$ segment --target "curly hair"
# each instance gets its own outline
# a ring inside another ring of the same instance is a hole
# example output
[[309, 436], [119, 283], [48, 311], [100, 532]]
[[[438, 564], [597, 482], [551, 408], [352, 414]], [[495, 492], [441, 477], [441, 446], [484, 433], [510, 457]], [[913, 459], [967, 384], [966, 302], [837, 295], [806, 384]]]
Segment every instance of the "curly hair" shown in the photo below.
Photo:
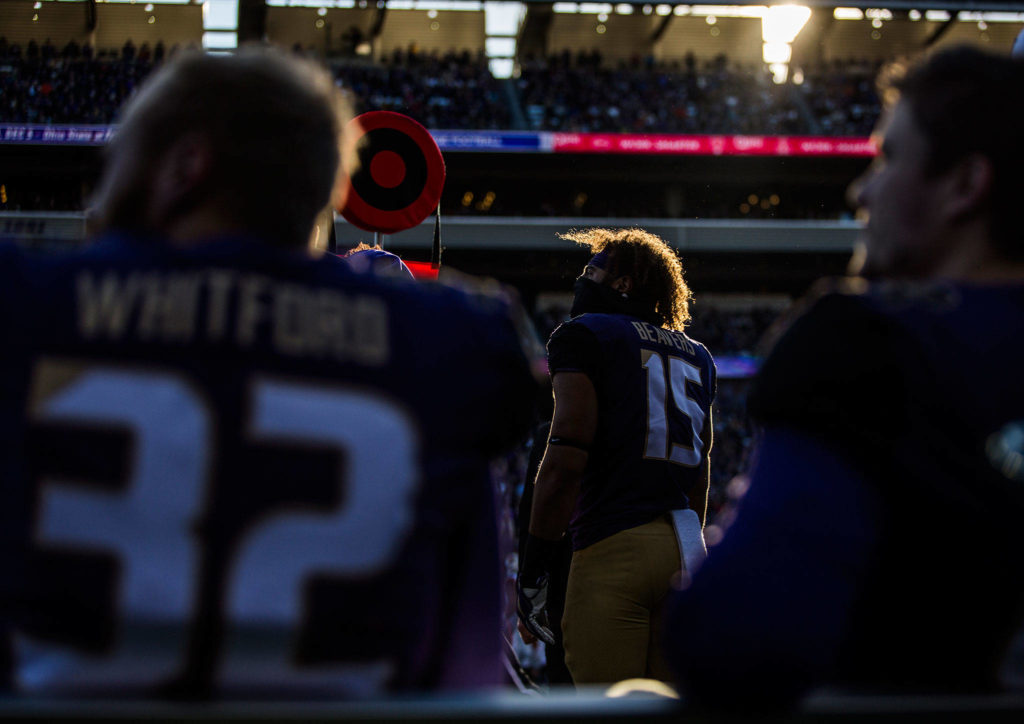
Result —
[[691, 318], [689, 307], [693, 294], [684, 279], [682, 263], [677, 253], [661, 238], [640, 228], [615, 229], [601, 228], [588, 228], [560, 234], [560, 238], [588, 247], [593, 254], [608, 251], [609, 265], [607, 271], [614, 277], [629, 275], [634, 283], [632, 295], [639, 300], [650, 304], [662, 327], [682, 332]]

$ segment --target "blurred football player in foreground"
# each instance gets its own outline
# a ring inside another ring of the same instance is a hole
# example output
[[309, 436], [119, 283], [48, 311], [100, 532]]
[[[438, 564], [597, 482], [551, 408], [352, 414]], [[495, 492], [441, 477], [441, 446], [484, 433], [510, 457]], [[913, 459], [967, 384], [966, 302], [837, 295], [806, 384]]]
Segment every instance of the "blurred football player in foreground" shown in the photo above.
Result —
[[889, 85], [880, 154], [850, 193], [866, 215], [859, 277], [837, 282], [815, 294], [770, 351], [749, 398], [749, 411], [764, 427], [749, 492], [725, 538], [674, 603], [668, 647], [690, 701], [705, 705], [759, 708], [790, 704], [812, 686], [827, 683], [861, 691], [958, 693], [991, 690], [1024, 603], [1024, 433], [1024, 243], [1020, 223], [1024, 151], [1018, 123], [1024, 115], [1024, 63], [963, 48], [937, 53]]
[[315, 218], [335, 194], [344, 115], [329, 75], [302, 62], [267, 50], [244, 50], [233, 56], [182, 55], [160, 70], [125, 109], [96, 201], [97, 243], [74, 255], [32, 259], [9, 247], [0, 251], [0, 467], [2, 498], [0, 604], [2, 632], [15, 645], [7, 676], [14, 691], [42, 695], [201, 697], [227, 695], [291, 698], [365, 696], [388, 691], [487, 686], [501, 682], [500, 577], [488, 459], [527, 431], [534, 383], [506, 302], [498, 298], [380, 279], [305, 252]]
[[[678, 256], [662, 239], [641, 229], [590, 229], [564, 235], [594, 252], [577, 281], [570, 320], [555, 330], [547, 344], [555, 407], [546, 450], [537, 476], [530, 525], [519, 574], [521, 633], [553, 643], [560, 622], [567, 664], [575, 684], [611, 683], [632, 678], [668, 679], [669, 675], [660, 647], [659, 620], [673, 575], [692, 566], [705, 554], [702, 533], [709, 480], [709, 454], [712, 442], [711, 406], [716, 392], [716, 367], [707, 349], [684, 333], [691, 295]], [[546, 604], [551, 567], [559, 553], [558, 540], [569, 529], [573, 549], [562, 621], [549, 620]]]

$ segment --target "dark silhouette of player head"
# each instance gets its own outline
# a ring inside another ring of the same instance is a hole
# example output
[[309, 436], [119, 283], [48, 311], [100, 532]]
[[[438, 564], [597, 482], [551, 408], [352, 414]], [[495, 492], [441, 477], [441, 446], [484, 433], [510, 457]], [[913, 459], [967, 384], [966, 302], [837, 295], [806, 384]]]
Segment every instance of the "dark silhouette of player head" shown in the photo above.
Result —
[[666, 328], [682, 331], [690, 319], [689, 304], [693, 294], [683, 278], [683, 266], [676, 252], [663, 240], [654, 234], [638, 228], [619, 229], [591, 228], [582, 230], [574, 230], [560, 236], [590, 249], [593, 254], [607, 253], [603, 271], [607, 277], [604, 283], [628, 299], [630, 308], [640, 310], [640, 315], [649, 314], [657, 324]]
[[851, 201], [867, 213], [862, 272], [868, 276], [918, 277], [987, 277], [1006, 262], [1024, 262], [1024, 240], [1020, 234], [1018, 210], [1023, 189], [1021, 169], [1024, 165], [1024, 146], [1019, 139], [1019, 123], [1024, 114], [1024, 61], [985, 52], [968, 46], [941, 51], [910, 67], [895, 65], [885, 72], [879, 84], [888, 109], [880, 125], [883, 138], [879, 155], [872, 167], [851, 188]]
[[308, 242], [317, 215], [340, 192], [339, 165], [342, 132], [350, 115], [328, 74], [309, 63], [266, 48], [252, 47], [227, 57], [188, 52], [175, 58], [154, 75], [120, 113], [121, 125], [108, 149], [108, 162], [91, 211], [93, 230], [115, 229], [159, 235], [179, 244], [231, 233], [244, 234], [278, 246], [300, 247]]

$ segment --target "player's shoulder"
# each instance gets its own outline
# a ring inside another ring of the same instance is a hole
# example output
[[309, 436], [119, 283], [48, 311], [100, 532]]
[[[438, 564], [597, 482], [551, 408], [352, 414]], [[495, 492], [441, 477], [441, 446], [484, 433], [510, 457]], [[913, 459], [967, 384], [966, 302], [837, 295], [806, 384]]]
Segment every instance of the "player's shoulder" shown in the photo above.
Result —
[[506, 315], [516, 301], [510, 289], [493, 279], [472, 276], [447, 269], [436, 280], [414, 280], [410, 277], [403, 277], [355, 272], [344, 260], [334, 259], [328, 264], [329, 272], [346, 285], [375, 291], [381, 295], [409, 301], [412, 306], [411, 311], [418, 307], [428, 308], [433, 311], [442, 309], [450, 313], [484, 317]]
[[808, 301], [817, 305], [835, 305], [848, 309], [861, 309], [866, 313], [892, 317], [898, 317], [905, 312], [919, 310], [942, 312], [956, 305], [958, 298], [957, 288], [953, 283], [943, 280], [887, 280], [871, 281], [858, 277], [825, 278], [814, 285], [807, 297]]
[[491, 278], [474, 277], [447, 269], [440, 280], [407, 281], [399, 279], [374, 280], [377, 283], [386, 284], [399, 303], [405, 318], [413, 324], [440, 330], [453, 341], [446, 354], [461, 351], [475, 358], [488, 357], [493, 365], [498, 358], [501, 367], [519, 366], [524, 360], [532, 377], [538, 380], [546, 375], [544, 348], [533, 323], [515, 290]]
[[817, 431], [852, 430], [881, 435], [897, 426], [899, 414], [889, 414], [879, 420], [874, 408], [884, 399], [889, 410], [897, 410], [913, 373], [920, 372], [912, 336], [907, 331], [908, 314], [924, 305], [938, 304], [929, 291], [914, 285], [871, 284], [861, 279], [840, 279], [821, 282], [766, 335], [765, 359], [751, 389], [747, 404], [752, 416], [766, 424], [775, 422], [809, 427]]
[[405, 310], [419, 309], [426, 314], [421, 316], [424, 324], [434, 322], [442, 326], [457, 327], [465, 332], [463, 340], [470, 347], [484, 345], [489, 341], [500, 344], [512, 344], [520, 349], [531, 362], [539, 358], [543, 367], [543, 345], [529, 316], [515, 290], [491, 278], [475, 277], [448, 270], [441, 279], [416, 281], [397, 279], [378, 279], [373, 282], [385, 285]]
[[[799, 342], [818, 354], [828, 353], [819, 342], [823, 335], [839, 336], [849, 342], [882, 342], [889, 338], [889, 332], [910, 317], [922, 312], [938, 312], [951, 308], [956, 302], [956, 290], [948, 284], [933, 282], [872, 282], [856, 277], [822, 279], [771, 327], [761, 344], [762, 353], [768, 356], [792, 352]], [[843, 332], [855, 324], [859, 332], [874, 332], [870, 337], [853, 339]]]
[[666, 329], [651, 322], [627, 315], [587, 313], [573, 318], [561, 324], [552, 335], [551, 341], [569, 343], [573, 340], [592, 340], [601, 345], [610, 346], [621, 344], [631, 347], [646, 345], [656, 345], [680, 351], [699, 360], [706, 360], [713, 365], [712, 355], [706, 346], [683, 331]]
[[947, 280], [924, 280], [920, 281], [883, 281], [869, 284], [861, 294], [865, 298], [864, 302], [879, 313], [898, 317], [906, 313], [922, 313], [941, 314], [957, 307], [961, 300], [961, 291], [957, 285]]
[[601, 379], [605, 366], [607, 349], [595, 332], [590, 320], [584, 318], [600, 315], [585, 314], [565, 321], [551, 333], [546, 345], [548, 373], [553, 375], [559, 372], [585, 372], [594, 380]]
[[0, 298], [6, 304], [14, 303], [30, 309], [33, 303], [29, 298], [31, 294], [36, 293], [45, 295], [49, 294], [64, 270], [85, 256], [90, 247], [72, 247], [55, 251], [23, 248], [13, 243], [2, 243], [0, 247]]
[[570, 335], [585, 331], [601, 342], [610, 343], [621, 341], [633, 340], [637, 338], [637, 330], [643, 327], [654, 327], [636, 317], [620, 314], [592, 313], [586, 313], [577, 316], [563, 323], [556, 331], [561, 330], [563, 335]]
[[561, 327], [574, 327], [590, 329], [594, 331], [615, 329], [621, 326], [628, 317], [616, 314], [596, 313], [584, 313], [573, 317], [562, 324]]
[[700, 360], [706, 360], [712, 368], [716, 367], [713, 355], [707, 345], [695, 338], [685, 331], [677, 331], [672, 334], [682, 335], [693, 351], [693, 355]]
[[555, 351], [572, 348], [579, 349], [592, 349], [595, 354], [598, 347], [607, 347], [626, 340], [628, 332], [632, 327], [628, 325], [631, 318], [623, 315], [592, 313], [586, 313], [562, 322], [552, 333], [547, 344], [549, 355]]

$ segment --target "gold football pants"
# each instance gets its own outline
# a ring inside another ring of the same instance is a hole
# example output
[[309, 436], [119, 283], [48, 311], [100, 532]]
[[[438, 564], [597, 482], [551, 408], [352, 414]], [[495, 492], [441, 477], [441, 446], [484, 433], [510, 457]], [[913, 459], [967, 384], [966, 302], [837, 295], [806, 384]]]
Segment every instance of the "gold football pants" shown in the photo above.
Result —
[[651, 678], [669, 682], [670, 675], [661, 650], [660, 631], [660, 615], [670, 588], [670, 580], [680, 569], [679, 549], [675, 531], [667, 515], [649, 523], [620, 532], [574, 553], [571, 561], [562, 627], [567, 665], [576, 684], [605, 684], [632, 678]]

